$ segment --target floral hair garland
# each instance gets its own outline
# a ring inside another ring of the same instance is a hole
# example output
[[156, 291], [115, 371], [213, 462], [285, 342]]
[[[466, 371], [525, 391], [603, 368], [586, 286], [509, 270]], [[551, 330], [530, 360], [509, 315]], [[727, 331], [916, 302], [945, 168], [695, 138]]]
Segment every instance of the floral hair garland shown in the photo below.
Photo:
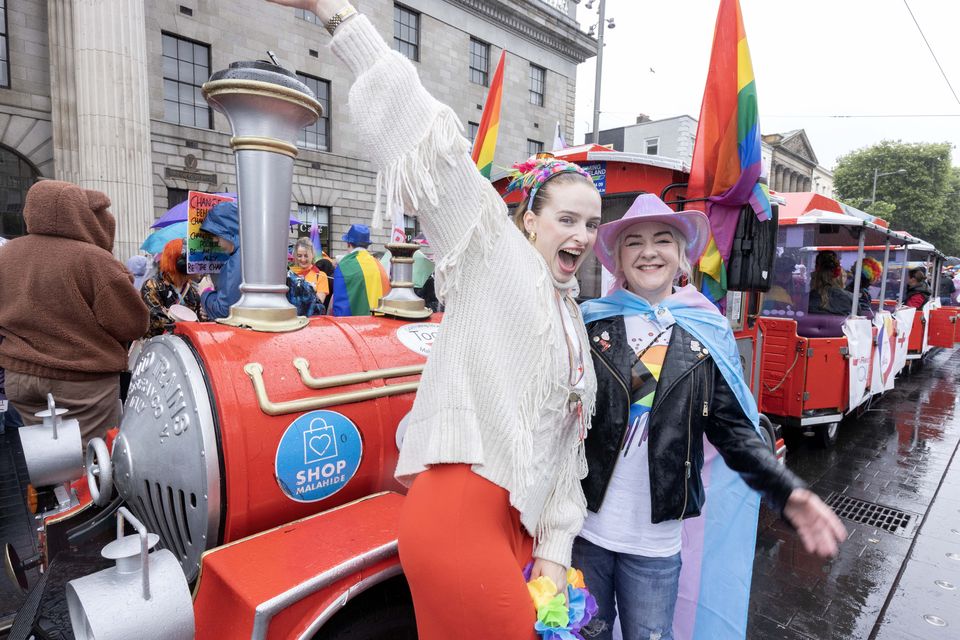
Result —
[[532, 207], [533, 201], [537, 193], [548, 180], [559, 173], [578, 173], [592, 182], [592, 178], [586, 171], [576, 164], [545, 154], [531, 157], [523, 162], [515, 163], [511, 172], [512, 179], [507, 188], [505, 194], [520, 190], [522, 197], [528, 197], [528, 209]]
[[877, 281], [881, 274], [883, 269], [881, 264], [876, 259], [868, 257], [864, 257], [862, 265], [862, 274], [872, 283]]
[[524, 577], [537, 611], [537, 620], [534, 626], [536, 633], [544, 640], [585, 640], [580, 632], [598, 612], [598, 606], [595, 599], [586, 588], [581, 571], [572, 568], [567, 571], [566, 602], [563, 594], [549, 577], [542, 576], [530, 581], [533, 565], [531, 561], [524, 570]]

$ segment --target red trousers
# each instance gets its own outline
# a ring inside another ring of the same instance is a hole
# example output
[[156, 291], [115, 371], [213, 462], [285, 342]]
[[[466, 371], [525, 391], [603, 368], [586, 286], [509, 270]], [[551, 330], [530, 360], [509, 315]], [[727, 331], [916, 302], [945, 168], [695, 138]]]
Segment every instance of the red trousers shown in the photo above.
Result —
[[467, 464], [446, 464], [434, 466], [417, 476], [405, 500], [399, 528], [399, 556], [412, 593], [420, 640], [450, 640], [460, 637], [488, 637], [500, 640], [535, 640], [536, 611], [522, 575], [522, 569], [532, 558], [532, 539], [523, 530], [518, 512], [510, 505], [507, 491], [472, 472]]

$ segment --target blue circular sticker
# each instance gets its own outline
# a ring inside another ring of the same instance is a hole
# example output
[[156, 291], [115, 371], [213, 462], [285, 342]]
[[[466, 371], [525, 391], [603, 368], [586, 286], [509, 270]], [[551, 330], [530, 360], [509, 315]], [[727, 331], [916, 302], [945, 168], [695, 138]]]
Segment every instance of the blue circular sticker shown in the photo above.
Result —
[[275, 473], [279, 486], [290, 499], [302, 502], [315, 502], [331, 496], [346, 486], [358, 469], [362, 458], [363, 446], [360, 434], [355, 425], [346, 417], [333, 411], [317, 410], [298, 417], [285, 431], [277, 447]]

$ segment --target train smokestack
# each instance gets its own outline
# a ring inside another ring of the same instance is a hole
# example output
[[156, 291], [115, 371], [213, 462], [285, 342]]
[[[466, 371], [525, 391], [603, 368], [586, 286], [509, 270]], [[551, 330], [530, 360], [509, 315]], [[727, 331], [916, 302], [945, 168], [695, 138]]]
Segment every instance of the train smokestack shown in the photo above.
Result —
[[233, 62], [229, 68], [214, 73], [202, 88], [205, 100], [228, 118], [233, 134], [231, 145], [236, 157], [240, 220], [243, 281], [241, 285], [241, 298], [231, 309], [229, 316], [221, 321], [225, 324], [248, 327], [261, 331], [278, 332], [299, 329], [307, 324], [307, 318], [297, 316], [296, 310], [286, 299], [286, 253], [294, 160], [298, 152], [296, 143], [300, 130], [316, 121], [322, 113], [322, 108], [312, 91], [288, 70], [267, 62]]

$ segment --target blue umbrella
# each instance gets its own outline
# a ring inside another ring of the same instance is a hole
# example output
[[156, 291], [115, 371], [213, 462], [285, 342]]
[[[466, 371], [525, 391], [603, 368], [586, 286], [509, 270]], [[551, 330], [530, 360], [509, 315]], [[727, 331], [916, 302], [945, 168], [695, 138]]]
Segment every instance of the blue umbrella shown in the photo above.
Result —
[[[187, 220], [188, 208], [188, 201], [186, 200], [173, 206], [158, 219], [151, 227], [157, 229], [166, 227], [175, 223]], [[214, 195], [226, 196], [237, 200], [237, 194], [229, 192], [222, 192]], [[299, 221], [291, 217], [289, 223], [291, 225], [299, 224]]]
[[166, 244], [171, 240], [178, 238], [186, 239], [188, 231], [188, 225], [186, 220], [183, 221], [171, 223], [151, 233], [142, 244], [140, 250], [153, 254], [161, 253]]

